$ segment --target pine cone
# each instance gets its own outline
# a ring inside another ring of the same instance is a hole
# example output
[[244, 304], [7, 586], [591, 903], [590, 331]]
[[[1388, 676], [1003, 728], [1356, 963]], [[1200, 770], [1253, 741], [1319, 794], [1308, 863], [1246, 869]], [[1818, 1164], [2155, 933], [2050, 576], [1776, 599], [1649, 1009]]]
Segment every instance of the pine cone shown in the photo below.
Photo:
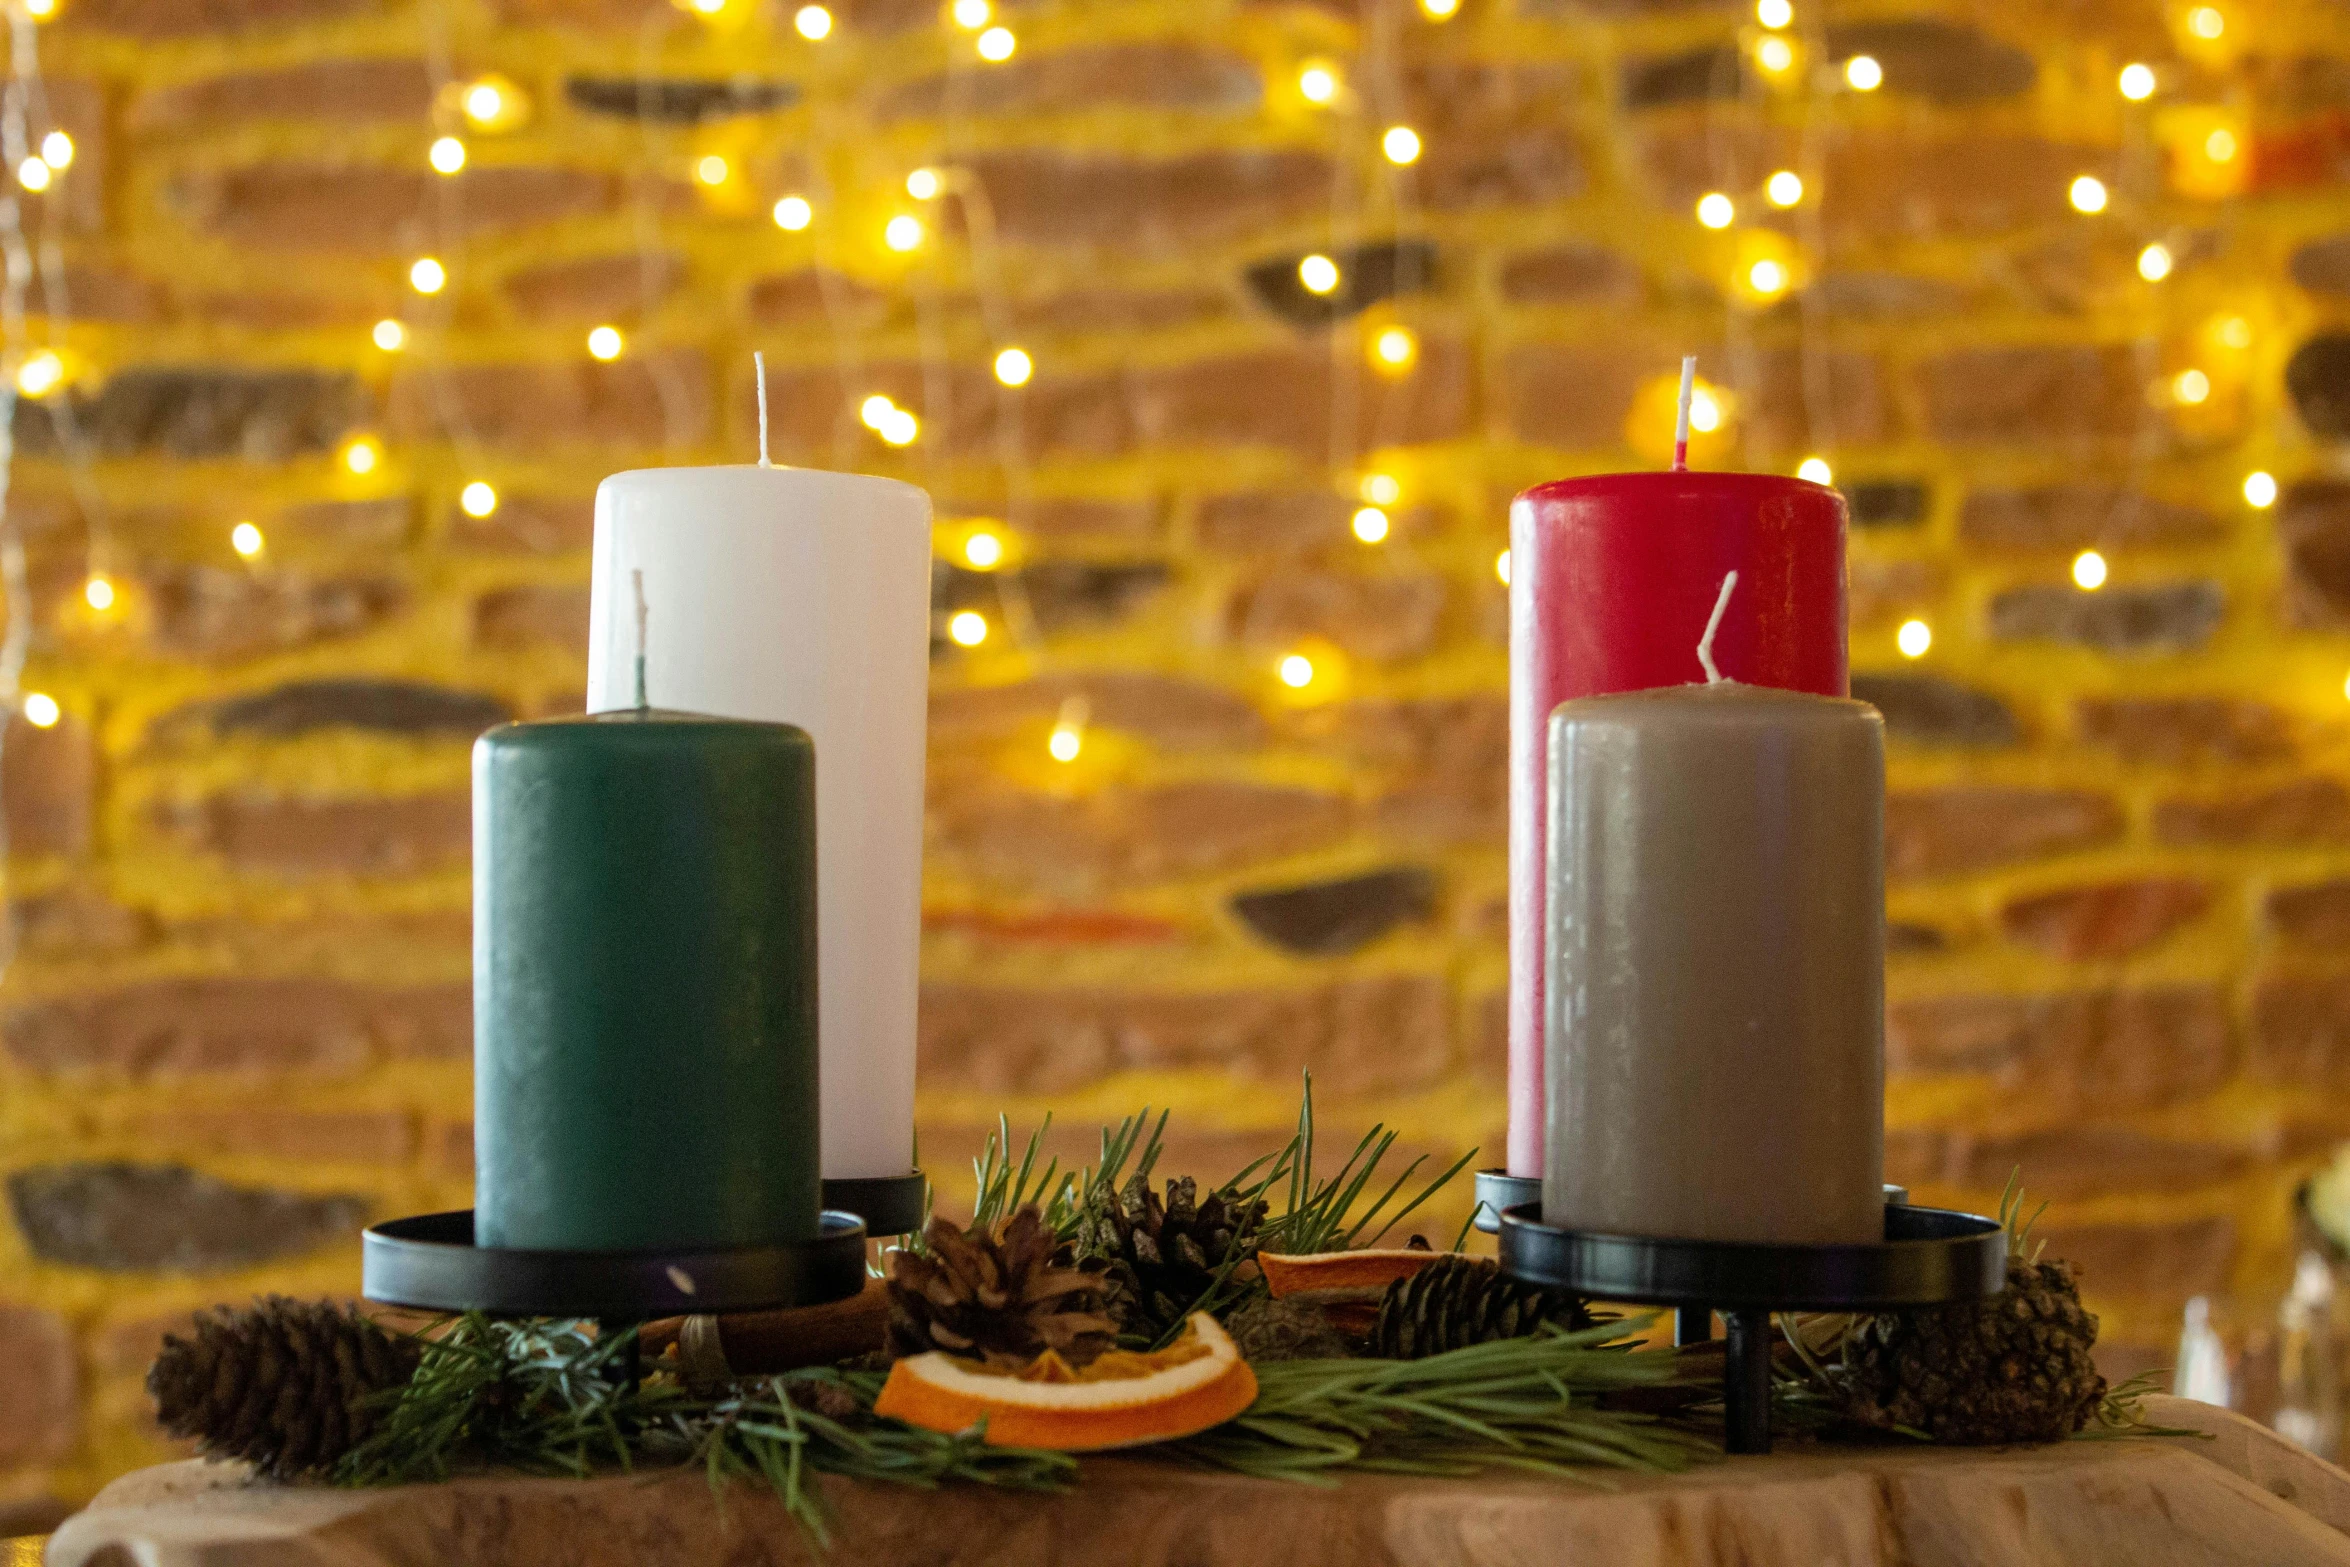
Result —
[[1243, 1208], [1231, 1193], [1219, 1190], [1200, 1201], [1194, 1178], [1169, 1179], [1163, 1201], [1139, 1174], [1114, 1196], [1105, 1189], [1093, 1194], [1080, 1218], [1076, 1245], [1083, 1266], [1098, 1267], [1109, 1288], [1109, 1307], [1126, 1335], [1156, 1340], [1182, 1321], [1201, 1301], [1236, 1248], [1253, 1249], [1253, 1236], [1267, 1209], [1261, 1199]]
[[1082, 1367], [1114, 1343], [1114, 1322], [1102, 1312], [1103, 1282], [1096, 1276], [1062, 1265], [1058, 1240], [1032, 1205], [1021, 1209], [998, 1235], [976, 1228], [968, 1232], [935, 1217], [925, 1233], [925, 1252], [894, 1252], [889, 1290], [888, 1350], [897, 1358], [936, 1350], [1001, 1364], [1024, 1365], [1049, 1348], [1073, 1365]]
[[1381, 1358], [1416, 1359], [1494, 1340], [1530, 1335], [1549, 1322], [1574, 1330], [1590, 1326], [1594, 1321], [1584, 1301], [1565, 1292], [1520, 1282], [1504, 1274], [1494, 1260], [1449, 1254], [1388, 1285], [1380, 1301], [1372, 1352]]
[[1353, 1347], [1318, 1307], [1301, 1301], [1259, 1298], [1233, 1311], [1223, 1324], [1244, 1358], [1254, 1363], [1347, 1358], [1354, 1353]]
[[1844, 1413], [1859, 1424], [1920, 1430], [1937, 1442], [1976, 1446], [2060, 1440], [2087, 1425], [2107, 1391], [2091, 1357], [2099, 1323], [2081, 1306], [2070, 1266], [2061, 1262], [2029, 1263], [2010, 1257], [2004, 1293], [1992, 1299], [1884, 1313], [1857, 1321], [1846, 1339], [1839, 1377]]
[[162, 1425], [175, 1436], [196, 1439], [206, 1456], [246, 1459], [263, 1475], [286, 1480], [325, 1472], [369, 1434], [380, 1415], [367, 1396], [406, 1384], [420, 1363], [421, 1349], [413, 1340], [387, 1332], [350, 1306], [269, 1296], [247, 1309], [221, 1308], [196, 1315], [193, 1337], [168, 1336], [146, 1379]]

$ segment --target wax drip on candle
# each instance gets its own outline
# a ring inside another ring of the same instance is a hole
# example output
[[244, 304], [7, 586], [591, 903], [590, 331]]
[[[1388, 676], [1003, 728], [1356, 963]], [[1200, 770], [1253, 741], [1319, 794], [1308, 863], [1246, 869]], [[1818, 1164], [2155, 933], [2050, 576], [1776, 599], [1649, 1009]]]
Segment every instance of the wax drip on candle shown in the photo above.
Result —
[[762, 468], [772, 467], [769, 456], [767, 396], [764, 374], [763, 353], [754, 351], [754, 359], [758, 422], [759, 452], [758, 465]]
[[1684, 472], [1688, 469], [1687, 454], [1690, 431], [1696, 355], [1687, 355], [1682, 361], [1679, 391], [1673, 471]]
[[1738, 578], [1738, 573], [1733, 569], [1725, 575], [1709, 618], [1697, 649], [1697, 655], [1709, 686], [1725, 680], [1714, 660], [1712, 651], [1715, 638]]
[[631, 571], [635, 608], [636, 646], [634, 664], [634, 685], [636, 706], [641, 712], [649, 707], [647, 692], [647, 660], [646, 656], [648, 611], [642, 569], [638, 568]]

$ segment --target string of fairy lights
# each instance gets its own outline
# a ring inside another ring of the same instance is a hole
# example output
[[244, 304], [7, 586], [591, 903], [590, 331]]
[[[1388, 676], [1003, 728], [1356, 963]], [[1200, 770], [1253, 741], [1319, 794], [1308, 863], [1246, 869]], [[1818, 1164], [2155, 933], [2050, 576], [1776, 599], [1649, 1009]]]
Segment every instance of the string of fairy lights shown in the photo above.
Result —
[[[479, 141], [518, 129], [533, 117], [529, 93], [501, 72], [451, 77], [444, 17], [424, 8], [434, 87], [423, 165], [447, 184], [447, 198], [429, 205], [436, 242], [404, 264], [414, 310], [383, 315], [366, 333], [378, 355], [414, 354], [437, 345], [448, 329], [447, 300], [463, 236], [455, 208]], [[1012, 327], [985, 191], [948, 158], [909, 169], [872, 235], [882, 253], [906, 261], [940, 242], [944, 228], [930, 210], [949, 196], [960, 199], [971, 283], [995, 343], [989, 365], [1002, 402], [1003, 469], [1016, 501], [1027, 478], [1017, 395], [1045, 367]], [[1809, 152], [1744, 192], [1709, 188], [1693, 203], [1697, 227], [1726, 241], [1731, 295], [1750, 316], [1804, 290], [1822, 190], [1817, 160]], [[45, 344], [35, 345], [21, 323], [34, 263], [11, 190], [0, 225], [15, 305], [0, 299], [7, 337], [5, 399], [41, 400], [53, 409], [90, 525], [91, 561], [81, 594], [93, 613], [112, 610], [119, 592], [107, 572], [104, 515], [65, 396], [78, 370], [65, 349], [62, 264], [44, 266]], [[1406, 485], [1394, 471], [1362, 465], [1352, 448], [1353, 370], [1400, 378], [1417, 366], [1422, 345], [1404, 321], [1366, 316], [1355, 333], [1332, 339], [1348, 370], [1334, 382], [1331, 465], [1348, 500], [1350, 534], [1366, 549], [1411, 550], [1393, 522]], [[1840, 94], [1864, 96], [1885, 88], [1885, 65], [1864, 51], [1833, 58], [1816, 17], [1799, 27], [1796, 0], [1757, 0], [1742, 45], [1769, 90], [1803, 92], [1808, 148], [1813, 117]], [[1001, 634], [1034, 662], [1047, 657], [1020, 575], [1025, 552], [1002, 521], [982, 520], [942, 534], [941, 548], [955, 564], [997, 578], [1001, 611], [957, 608], [942, 627], [951, 644], [976, 650]], [[1355, 93], [1345, 61], [1313, 55], [1273, 91], [1367, 139], [1393, 175], [1399, 227], [1409, 225], [1412, 170], [1428, 150], [1420, 127], [1367, 113], [1369, 103], [1400, 102], [1400, 92]], [[62, 128], [29, 135], [40, 101], [35, 29], [62, 0], [6, 0], [15, 46], [5, 158], [18, 190], [39, 195], [74, 177], [75, 146]], [[2171, 182], [2183, 194], [2215, 198], [2241, 190], [2248, 160], [2245, 127], [2224, 107], [2162, 105], [2165, 144], [2175, 153]], [[2206, 405], [2253, 346], [2253, 324], [2240, 314], [2219, 315], [2201, 338], [2218, 360], [2183, 365], [2163, 375], [2149, 401], [2182, 410]], [[469, 519], [492, 517], [502, 499], [438, 354], [424, 379], [459, 460], [456, 506]], [[776, 231], [815, 238], [825, 264], [856, 255], [855, 235], [826, 232], [834, 194], [823, 186], [820, 123], [804, 177], [765, 206]], [[1021, 40], [988, 0], [947, 0], [939, 25], [957, 40], [949, 74], [1001, 65], [1017, 56]], [[946, 418], [944, 383], [928, 378], [921, 413], [880, 388], [854, 395], [855, 422], [887, 447], [925, 457], [924, 421]], [[0, 654], [0, 694], [36, 725], [58, 721], [54, 698], [15, 690], [31, 620], [13, 615]], [[750, 177], [738, 143], [688, 152], [682, 173], [705, 194], [737, 192]], [[1278, 652], [1269, 675], [1290, 693], [1311, 694], [1342, 654], [1317, 645]], [[1702, 437], [1732, 428], [1738, 399], [1728, 387], [1701, 379], [1690, 402], [1690, 427]], [[1296, 282], [1310, 296], [1330, 298], [1348, 283], [1336, 243], [1298, 260]], [[2169, 235], [2153, 234], [2136, 250], [2136, 275], [2151, 287], [2173, 278], [2183, 259]], [[356, 479], [378, 474], [388, 459], [381, 437], [363, 430], [342, 441], [335, 460]], [[2117, 70], [2113, 88], [2128, 105], [2148, 105], [2163, 85], [2163, 68], [2135, 60]], [[648, 279], [657, 267], [663, 209], [640, 182], [636, 239]], [[2065, 195], [2083, 219], [2112, 211], [2116, 193], [2097, 172], [2078, 172]], [[1083, 750], [1084, 702], [1072, 698], [1047, 737], [1050, 755], [1069, 762]], [[821, 47], [838, 34], [832, 11], [812, 2], [789, 10], [789, 28], [806, 46]], [[2230, 26], [2224, 11], [2207, 3], [2185, 11], [2179, 24], [2189, 45], [2218, 46]], [[0, 510], [0, 572], [12, 603], [25, 604], [21, 539]], [[620, 361], [633, 346], [618, 320], [589, 326], [580, 345], [595, 362]], [[825, 308], [843, 345], [843, 374], [862, 375], [831, 276], [818, 268]], [[672, 0], [681, 16], [728, 23], [756, 0]], [[2072, 560], [2071, 581], [2084, 593], [2106, 586], [2112, 563], [2091, 548]], [[1916, 616], [1899, 625], [1894, 644], [1906, 658], [1923, 658], [1935, 642], [1932, 625]], [[228, 532], [235, 555], [256, 562], [270, 546], [258, 523], [242, 518]], [[2242, 500], [2260, 510], [2278, 501], [2277, 478], [2258, 469], [2242, 477]], [[639, 87], [654, 92], [664, 24], [647, 20]], [[1835, 481], [1832, 447], [1804, 455], [1794, 473], [1822, 485]], [[1419, 23], [1439, 27], [1458, 16], [1460, 0], [1418, 0]], [[1333, 239], [1354, 219], [1350, 193], [1333, 192]], [[1817, 388], [1811, 315], [1803, 314], [1807, 394]], [[647, 126], [648, 158], [671, 158], [668, 141]], [[1391, 36], [1368, 43], [1393, 77]], [[932, 307], [921, 300], [927, 372]], [[1506, 585], [1510, 561], [1504, 549], [1492, 567]], [[0, 498], [13, 453], [0, 452]]]

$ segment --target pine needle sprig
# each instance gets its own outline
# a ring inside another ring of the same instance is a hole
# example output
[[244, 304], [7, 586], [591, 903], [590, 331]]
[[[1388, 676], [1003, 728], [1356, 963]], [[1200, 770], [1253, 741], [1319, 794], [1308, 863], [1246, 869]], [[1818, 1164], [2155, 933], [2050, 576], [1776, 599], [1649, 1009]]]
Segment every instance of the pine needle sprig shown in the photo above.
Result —
[[2210, 1439], [2213, 1434], [2195, 1428], [2154, 1425], [2147, 1417], [2143, 1402], [2147, 1397], [2162, 1391], [2160, 1377], [2168, 1373], [2143, 1371], [2107, 1391], [2089, 1425], [2072, 1435], [2071, 1440], [2110, 1440], [2118, 1438], [2154, 1436], [2192, 1436]]
[[1016, 1165], [1011, 1158], [1012, 1137], [1007, 1117], [999, 1116], [998, 1130], [988, 1135], [980, 1155], [974, 1160], [977, 1193], [971, 1227], [995, 1228], [1027, 1205], [1038, 1206], [1049, 1228], [1064, 1242], [1074, 1240], [1085, 1204], [1100, 1189], [1116, 1190], [1131, 1174], [1148, 1178], [1160, 1157], [1169, 1112], [1161, 1110], [1154, 1123], [1148, 1106], [1112, 1127], [1102, 1127], [1097, 1162], [1065, 1172], [1055, 1155], [1039, 1170], [1037, 1164], [1053, 1119], [1050, 1112], [1030, 1135]]
[[1594, 1466], [1649, 1472], [1678, 1470], [1714, 1451], [1705, 1438], [1650, 1416], [1599, 1407], [1598, 1396], [1613, 1389], [1664, 1386], [1683, 1373], [1672, 1353], [1637, 1354], [1606, 1346], [1644, 1324], [1634, 1321], [1569, 1332], [1554, 1327], [1528, 1337], [1495, 1341], [1413, 1361], [1282, 1361], [1258, 1367], [1259, 1399], [1237, 1419], [1168, 1449], [1186, 1460], [1263, 1478], [1327, 1485], [1344, 1470], [1455, 1476], [1495, 1467], [1572, 1476]]
[[1356, 1207], [1400, 1135], [1379, 1123], [1366, 1132], [1335, 1176], [1317, 1184], [1314, 1179], [1315, 1125], [1311, 1072], [1306, 1075], [1296, 1134], [1287, 1160], [1288, 1208], [1265, 1225], [1258, 1241], [1263, 1249], [1292, 1254], [1312, 1254], [1375, 1244], [1456, 1178], [1476, 1157], [1474, 1148], [1422, 1187], [1419, 1193], [1380, 1223], [1381, 1217], [1427, 1161], [1427, 1155], [1417, 1156], [1369, 1207], [1358, 1212]]

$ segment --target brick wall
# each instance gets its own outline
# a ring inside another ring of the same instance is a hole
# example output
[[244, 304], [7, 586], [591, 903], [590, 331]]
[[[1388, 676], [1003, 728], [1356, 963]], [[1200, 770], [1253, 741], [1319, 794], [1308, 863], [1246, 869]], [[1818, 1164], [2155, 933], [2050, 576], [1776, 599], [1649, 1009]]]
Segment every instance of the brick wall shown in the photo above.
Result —
[[[56, 350], [64, 385], [20, 413], [14, 515], [30, 550], [35, 688], [63, 720], [8, 728], [3, 781], [19, 942], [0, 1018], [0, 1522], [159, 1454], [136, 1382], [159, 1331], [192, 1306], [261, 1289], [349, 1290], [358, 1220], [467, 1198], [466, 741], [489, 721], [578, 703], [592, 484], [619, 466], [749, 457], [752, 349], [768, 355], [778, 457], [904, 475], [940, 501], [921, 1135], [947, 1182], [996, 1110], [1074, 1128], [1148, 1098], [1185, 1118], [1181, 1160], [1213, 1175], [1285, 1121], [1309, 1065], [1336, 1126], [1387, 1116], [1430, 1153], [1499, 1146], [1505, 498], [1533, 480], [1659, 459], [1676, 356], [1699, 351], [1725, 417], [1698, 460], [1787, 471], [1817, 455], [1853, 497], [1854, 682], [1891, 728], [1893, 1172], [1935, 1197], [1984, 1204], [2022, 1164], [2127, 1360], [2165, 1342], [2183, 1294], [2273, 1281], [2290, 1187], [2350, 1121], [2350, 818], [2342, 684], [2350, 650], [2350, 483], [2327, 477], [2350, 416], [2350, 36], [2316, 0], [2217, 0], [2214, 14], [2086, 3], [1796, 4], [1788, 68], [1749, 12], [1639, 0], [1470, 0], [1441, 20], [1408, 3], [1051, 0], [999, 6], [1016, 48], [997, 64], [931, 0], [841, 0], [820, 43], [777, 0], [722, 0], [715, 17], [644, 0], [57, 0], [32, 131], [67, 130], [73, 162], [25, 208], [41, 253], [29, 342]], [[858, 417], [876, 392], [919, 417], [912, 445], [886, 445]], [[1394, 481], [1382, 543], [1350, 531], [1370, 478]], [[466, 123], [461, 88], [496, 73], [507, 97], [490, 128]], [[1078, 758], [1054, 761], [1047, 733], [1084, 713]], [[2116, 90], [2129, 60], [2158, 68], [2149, 101]], [[2094, 594], [2067, 575], [2084, 548], [2112, 571]], [[430, 172], [439, 134], [463, 139], [462, 173]], [[1014, 344], [1034, 363], [1016, 390], [990, 368]], [[1309, 253], [1339, 263], [1327, 294], [1299, 282]], [[2102, 213], [2067, 204], [2079, 175], [2105, 182]], [[1423, 144], [1404, 167], [1380, 152], [1398, 123]], [[427, 298], [407, 278], [428, 253], [449, 281]], [[1805, 183], [1784, 212], [1764, 192], [1782, 168]], [[1853, 54], [1879, 63], [1874, 92], [1844, 85]], [[1707, 192], [1733, 198], [1727, 228], [1696, 220]], [[2273, 509], [2245, 500], [2255, 470], [2283, 484]], [[944, 632], [966, 610], [988, 629], [969, 649]]]

